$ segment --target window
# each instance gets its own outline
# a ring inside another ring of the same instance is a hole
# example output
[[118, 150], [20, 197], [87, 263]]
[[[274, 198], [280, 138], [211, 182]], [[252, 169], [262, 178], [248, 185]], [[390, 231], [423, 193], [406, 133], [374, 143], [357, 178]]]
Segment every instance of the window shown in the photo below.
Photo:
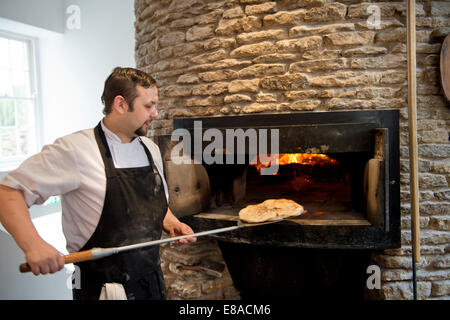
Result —
[[0, 171], [4, 171], [12, 169], [19, 165], [21, 161], [33, 154], [37, 151], [39, 135], [37, 94], [35, 76], [35, 51], [34, 40], [30, 38], [4, 33], [0, 33]]

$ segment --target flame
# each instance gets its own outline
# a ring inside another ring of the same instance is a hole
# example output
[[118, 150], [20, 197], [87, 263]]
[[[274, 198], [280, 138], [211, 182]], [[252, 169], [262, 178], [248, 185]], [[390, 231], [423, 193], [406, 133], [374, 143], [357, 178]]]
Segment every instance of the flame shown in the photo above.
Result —
[[298, 164], [307, 165], [324, 164], [328, 164], [335, 165], [339, 163], [336, 160], [324, 154], [297, 153], [286, 153], [282, 154], [276, 154], [266, 155], [265, 163], [261, 163], [259, 157], [255, 158], [250, 164], [255, 166], [259, 172], [261, 168], [267, 167], [270, 165], [277, 165]]

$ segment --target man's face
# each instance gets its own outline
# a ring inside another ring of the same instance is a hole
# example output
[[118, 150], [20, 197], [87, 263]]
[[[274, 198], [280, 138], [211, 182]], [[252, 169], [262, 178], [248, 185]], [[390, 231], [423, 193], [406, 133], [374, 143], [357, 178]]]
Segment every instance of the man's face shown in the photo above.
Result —
[[157, 105], [158, 101], [158, 92], [156, 86], [152, 86], [148, 88], [143, 87], [138, 85], [136, 88], [138, 95], [133, 103], [133, 111], [129, 111], [132, 113], [131, 122], [135, 129], [134, 133], [139, 136], [145, 136], [150, 126], [152, 120], [158, 117]]

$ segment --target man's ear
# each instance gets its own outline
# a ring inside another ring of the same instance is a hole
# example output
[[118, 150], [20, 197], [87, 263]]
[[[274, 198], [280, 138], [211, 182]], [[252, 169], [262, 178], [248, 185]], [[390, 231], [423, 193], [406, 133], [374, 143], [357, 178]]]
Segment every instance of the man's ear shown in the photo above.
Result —
[[123, 114], [127, 112], [129, 107], [128, 104], [125, 99], [120, 95], [118, 95], [114, 98], [112, 106], [114, 110], [115, 110], [121, 114]]

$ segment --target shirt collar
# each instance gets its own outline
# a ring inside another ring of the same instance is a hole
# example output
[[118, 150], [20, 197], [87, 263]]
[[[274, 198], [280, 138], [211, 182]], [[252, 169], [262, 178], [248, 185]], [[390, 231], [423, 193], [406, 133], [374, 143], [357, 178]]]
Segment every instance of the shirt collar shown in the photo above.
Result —
[[[121, 144], [122, 142], [120, 138], [114, 133], [110, 130], [104, 125], [104, 119], [102, 119], [101, 122], [101, 126], [104, 132], [107, 139], [111, 142], [117, 143]], [[130, 142], [135, 142], [133, 141], [137, 139], [134, 139]]]

